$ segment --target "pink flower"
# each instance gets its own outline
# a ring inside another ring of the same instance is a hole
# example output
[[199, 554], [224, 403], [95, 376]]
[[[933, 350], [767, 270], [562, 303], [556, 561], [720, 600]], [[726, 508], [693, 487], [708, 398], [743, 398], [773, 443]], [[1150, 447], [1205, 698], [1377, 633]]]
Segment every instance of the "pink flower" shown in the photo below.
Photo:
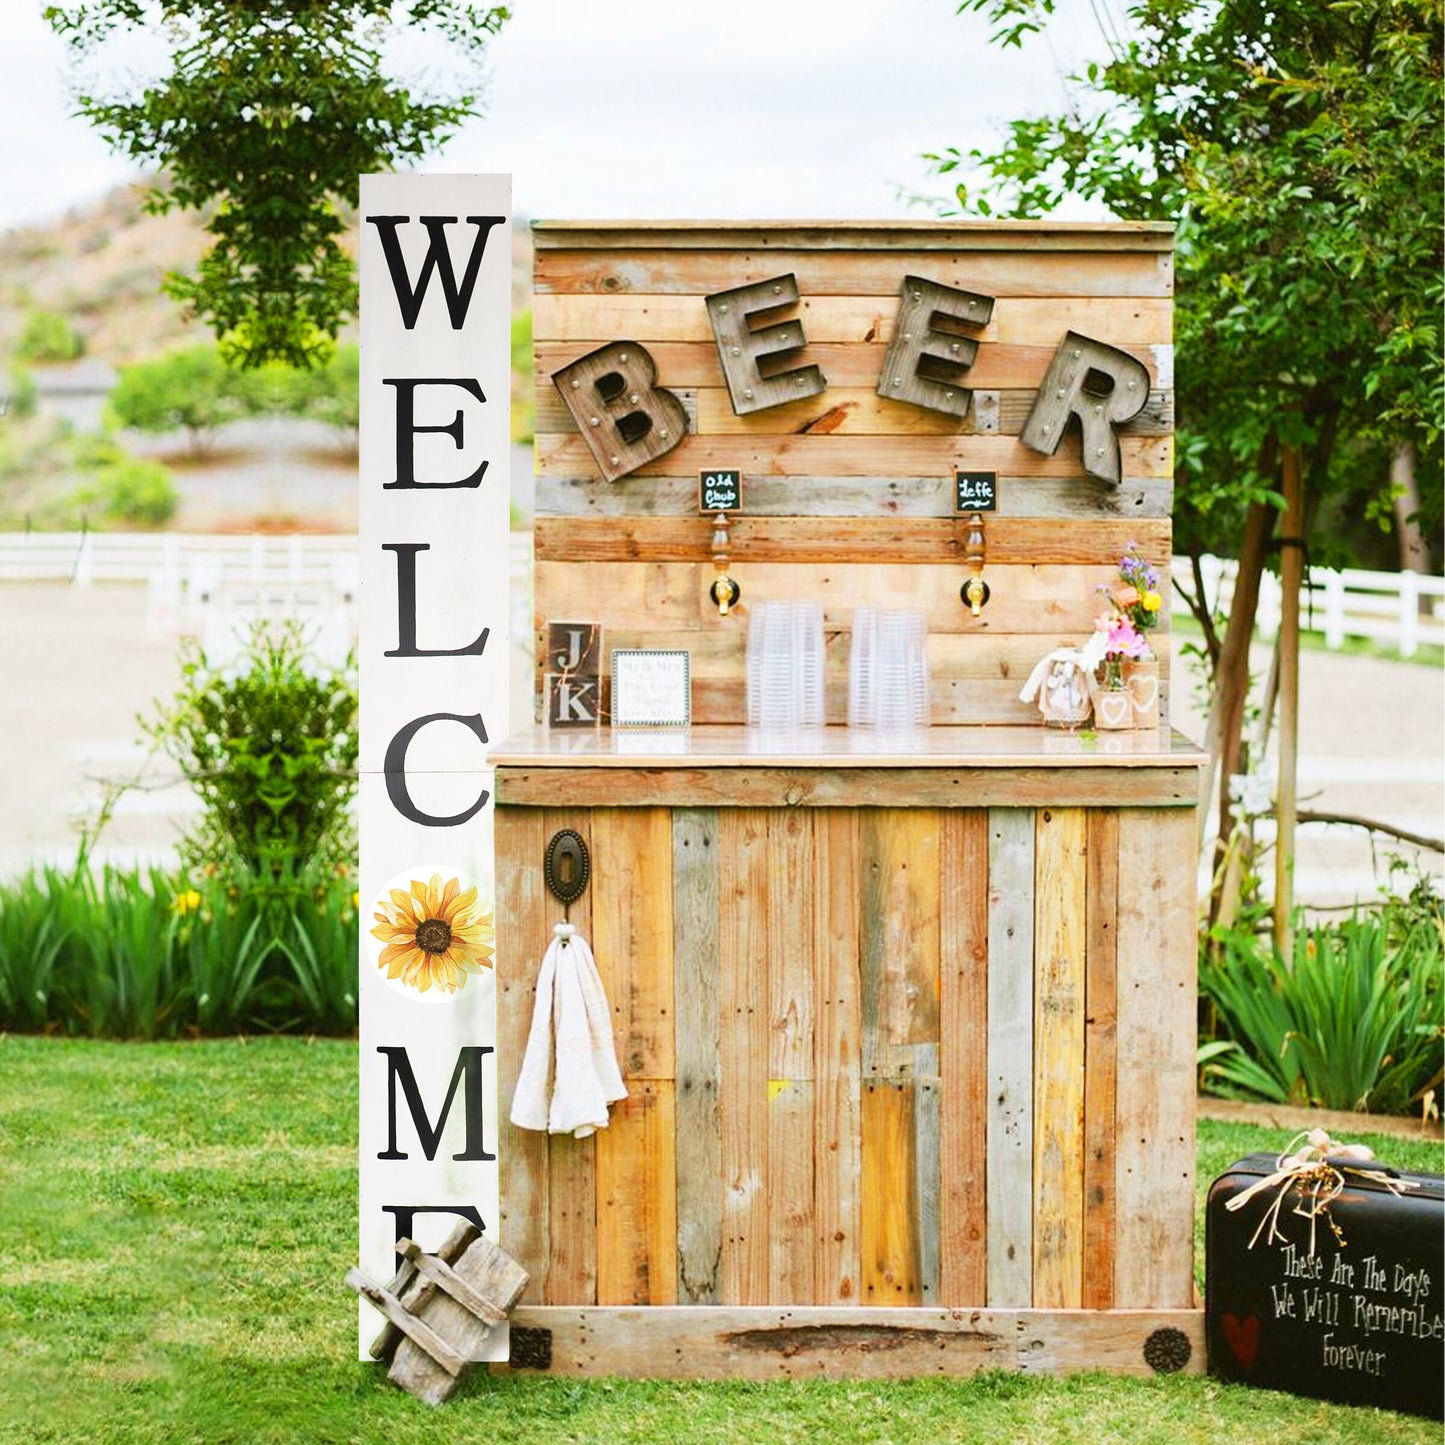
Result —
[[1128, 618], [1120, 618], [1109, 628], [1108, 655], [1118, 657], [1139, 658], [1148, 654], [1149, 649], [1147, 641]]

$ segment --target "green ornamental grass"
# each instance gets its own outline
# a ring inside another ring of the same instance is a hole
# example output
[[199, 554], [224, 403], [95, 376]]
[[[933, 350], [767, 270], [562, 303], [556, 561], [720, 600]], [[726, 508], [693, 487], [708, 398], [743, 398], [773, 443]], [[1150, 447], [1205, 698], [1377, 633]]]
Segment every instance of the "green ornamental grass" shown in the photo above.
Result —
[[1296, 928], [1292, 956], [1286, 961], [1265, 942], [1235, 932], [1219, 936], [1217, 958], [1200, 962], [1200, 992], [1216, 1011], [1220, 1036], [1202, 1045], [1203, 1082], [1210, 1091], [1228, 1097], [1386, 1113], [1408, 1113], [1441, 1084], [1442, 1003], [1445, 999], [1445, 951], [1437, 901], [1431, 906], [1392, 905], [1373, 913], [1358, 913], [1336, 924]]

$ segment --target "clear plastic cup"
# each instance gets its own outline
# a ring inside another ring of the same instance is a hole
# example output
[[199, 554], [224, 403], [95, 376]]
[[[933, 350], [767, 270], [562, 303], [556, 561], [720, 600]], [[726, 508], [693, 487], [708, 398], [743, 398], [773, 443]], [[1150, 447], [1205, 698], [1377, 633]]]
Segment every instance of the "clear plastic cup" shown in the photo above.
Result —
[[923, 614], [915, 611], [880, 611], [860, 608], [854, 613], [849, 676], [849, 725], [894, 730], [927, 726], [930, 720], [929, 680], [926, 625]]
[[746, 656], [747, 719], [750, 726], [781, 729], [821, 725], [824, 720], [824, 642], [821, 610], [816, 603], [776, 601], [756, 604], [751, 608]]

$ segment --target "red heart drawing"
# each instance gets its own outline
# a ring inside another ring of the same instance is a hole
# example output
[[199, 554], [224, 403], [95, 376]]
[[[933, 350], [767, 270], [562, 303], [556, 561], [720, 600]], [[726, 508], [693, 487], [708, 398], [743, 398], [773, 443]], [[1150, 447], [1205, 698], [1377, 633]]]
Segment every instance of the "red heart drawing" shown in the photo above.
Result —
[[1257, 1356], [1260, 1342], [1260, 1319], [1252, 1315], [1241, 1320], [1231, 1313], [1224, 1313], [1220, 1321], [1224, 1335], [1234, 1356], [1245, 1373], [1250, 1373]]

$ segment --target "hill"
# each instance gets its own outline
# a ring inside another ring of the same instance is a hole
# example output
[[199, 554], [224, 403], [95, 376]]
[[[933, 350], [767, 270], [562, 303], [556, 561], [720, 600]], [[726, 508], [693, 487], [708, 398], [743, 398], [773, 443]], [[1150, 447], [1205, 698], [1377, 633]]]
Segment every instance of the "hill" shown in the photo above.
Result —
[[[192, 270], [207, 243], [202, 220], [194, 211], [152, 215], [144, 207], [151, 185], [140, 183], [115, 189], [90, 205], [73, 208], [54, 221], [0, 233], [0, 358], [10, 357], [28, 317], [37, 310], [62, 314], [84, 341], [86, 354], [115, 366], [150, 357], [173, 347], [212, 338], [208, 327], [184, 316], [179, 305], [161, 292], [166, 272]], [[513, 305], [518, 314], [530, 305], [531, 237], [525, 221], [519, 219], [513, 229]], [[353, 216], [344, 243], [355, 254], [357, 225]]]

